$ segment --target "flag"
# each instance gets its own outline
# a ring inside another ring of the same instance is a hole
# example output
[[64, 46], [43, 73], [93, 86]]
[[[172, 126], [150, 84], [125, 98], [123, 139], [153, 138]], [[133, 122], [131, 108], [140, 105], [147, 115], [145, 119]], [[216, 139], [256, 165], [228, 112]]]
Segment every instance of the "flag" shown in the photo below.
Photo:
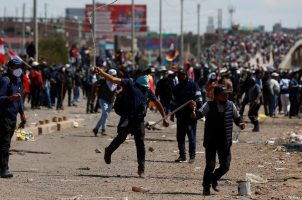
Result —
[[23, 63], [23, 61], [15, 52], [8, 48], [7, 49], [6, 48], [7, 52], [9, 55], [11, 59], [11, 61], [12, 59], [14, 63], [19, 65]]
[[180, 55], [178, 50], [176, 49], [175, 48], [173, 43], [172, 43], [169, 50], [166, 54], [166, 60], [169, 61], [175, 62], [176, 61], [179, 59], [179, 55]]
[[0, 64], [2, 64], [2, 66], [5, 62], [5, 54], [3, 40], [4, 39], [0, 38]]

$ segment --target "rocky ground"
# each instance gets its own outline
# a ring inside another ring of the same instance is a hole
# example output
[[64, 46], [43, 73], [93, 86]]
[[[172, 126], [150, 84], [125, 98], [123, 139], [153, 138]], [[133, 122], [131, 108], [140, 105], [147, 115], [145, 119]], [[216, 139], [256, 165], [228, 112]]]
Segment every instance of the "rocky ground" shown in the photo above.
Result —
[[[175, 125], [171, 124], [167, 129], [146, 131], [146, 179], [138, 178], [135, 145], [131, 136], [113, 155], [111, 165], [104, 164], [103, 155], [104, 149], [116, 134], [116, 127], [119, 117], [112, 113], [109, 120], [108, 135], [96, 137], [92, 134], [92, 129], [99, 118], [99, 114], [85, 114], [84, 101], [77, 107], [68, 107], [63, 111], [49, 110], [45, 108], [38, 110], [28, 110], [26, 113], [29, 119], [27, 124], [33, 124], [39, 120], [50, 119], [54, 116], [66, 116], [70, 119], [85, 118], [78, 128], [65, 129], [51, 134], [36, 136], [34, 141], [13, 141], [12, 150], [27, 150], [19, 152], [12, 152], [10, 163], [10, 168], [14, 174], [14, 178], [0, 180], [1, 195], [0, 199], [122, 199], [166, 199], [216, 199], [294, 199], [302, 199], [302, 157], [299, 137], [295, 137], [293, 133], [302, 134], [302, 121], [298, 119], [288, 119], [281, 115], [276, 118], [261, 118], [261, 130], [258, 134], [251, 132], [252, 125], [248, 124], [246, 130], [240, 132], [238, 143], [234, 143], [232, 147], [232, 160], [230, 172], [219, 182], [220, 193], [213, 191], [211, 196], [207, 197], [202, 196], [202, 182], [203, 170], [205, 165], [204, 150], [202, 146], [204, 122], [198, 121], [198, 139], [196, 163], [173, 163], [178, 156], [178, 151], [175, 137], [176, 133]], [[246, 179], [246, 173], [254, 174], [251, 184], [252, 196], [238, 196], [237, 181]], [[149, 112], [147, 121], [155, 121], [160, 118], [158, 113]], [[131, 191], [133, 186], [142, 187], [149, 191], [145, 193]], [[234, 134], [239, 133], [235, 127]], [[96, 149], [102, 151], [97, 154]]]

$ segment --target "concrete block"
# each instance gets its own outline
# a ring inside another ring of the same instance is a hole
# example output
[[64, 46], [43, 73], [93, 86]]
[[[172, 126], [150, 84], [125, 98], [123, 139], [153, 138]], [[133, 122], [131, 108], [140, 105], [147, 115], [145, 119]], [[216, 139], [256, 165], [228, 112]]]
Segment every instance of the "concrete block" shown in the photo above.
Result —
[[70, 120], [66, 121], [59, 121], [57, 124], [57, 131], [59, 131], [70, 128], [73, 128], [73, 121], [68, 121]]
[[38, 135], [45, 134], [53, 133], [53, 132], [57, 131], [57, 123], [48, 123], [50, 124], [46, 124], [38, 126]]
[[75, 128], [74, 123], [75, 122], [77, 122], [80, 127], [82, 122], [83, 124], [84, 119], [80, 118], [78, 119], [71, 119], [66, 121], [62, 121], [57, 123], [57, 130], [59, 131], [70, 128]]
[[57, 117], [53, 117], [52, 120], [52, 122], [57, 122], [58, 121]]

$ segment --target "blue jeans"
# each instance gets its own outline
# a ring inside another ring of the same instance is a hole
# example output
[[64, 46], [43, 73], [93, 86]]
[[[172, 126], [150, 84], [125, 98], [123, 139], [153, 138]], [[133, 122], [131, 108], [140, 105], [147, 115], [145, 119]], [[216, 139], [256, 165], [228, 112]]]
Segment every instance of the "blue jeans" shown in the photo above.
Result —
[[80, 86], [75, 86], [73, 90], [74, 97], [73, 98], [72, 103], [75, 103], [79, 101], [80, 93]]
[[195, 158], [196, 150], [196, 133], [197, 123], [196, 121], [188, 120], [187, 117], [178, 118], [180, 117], [177, 118], [177, 140], [178, 144], [179, 152], [180, 157], [185, 157], [186, 153], [185, 142], [186, 135], [188, 136], [189, 142], [189, 152], [190, 158]]
[[102, 110], [101, 116], [95, 128], [95, 129], [99, 130], [100, 127], [103, 130], [105, 130], [107, 125], [107, 120], [110, 112], [112, 108], [112, 104], [114, 103], [109, 103], [106, 101], [100, 98], [99, 100], [99, 104]]
[[48, 107], [51, 107], [51, 101], [50, 92], [50, 88], [49, 84], [45, 84], [45, 86], [43, 90], [44, 90], [44, 96]]

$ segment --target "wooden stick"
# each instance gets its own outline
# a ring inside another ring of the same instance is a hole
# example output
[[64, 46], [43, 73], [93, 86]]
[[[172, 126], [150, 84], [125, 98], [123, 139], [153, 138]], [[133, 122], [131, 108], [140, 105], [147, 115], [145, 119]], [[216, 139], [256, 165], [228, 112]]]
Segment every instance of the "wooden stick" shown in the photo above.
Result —
[[42, 154], [51, 154], [51, 152], [39, 151], [25, 150], [14, 149], [10, 149], [10, 152], [14, 152], [21, 153], [19, 152], [23, 153], [27, 153]]

